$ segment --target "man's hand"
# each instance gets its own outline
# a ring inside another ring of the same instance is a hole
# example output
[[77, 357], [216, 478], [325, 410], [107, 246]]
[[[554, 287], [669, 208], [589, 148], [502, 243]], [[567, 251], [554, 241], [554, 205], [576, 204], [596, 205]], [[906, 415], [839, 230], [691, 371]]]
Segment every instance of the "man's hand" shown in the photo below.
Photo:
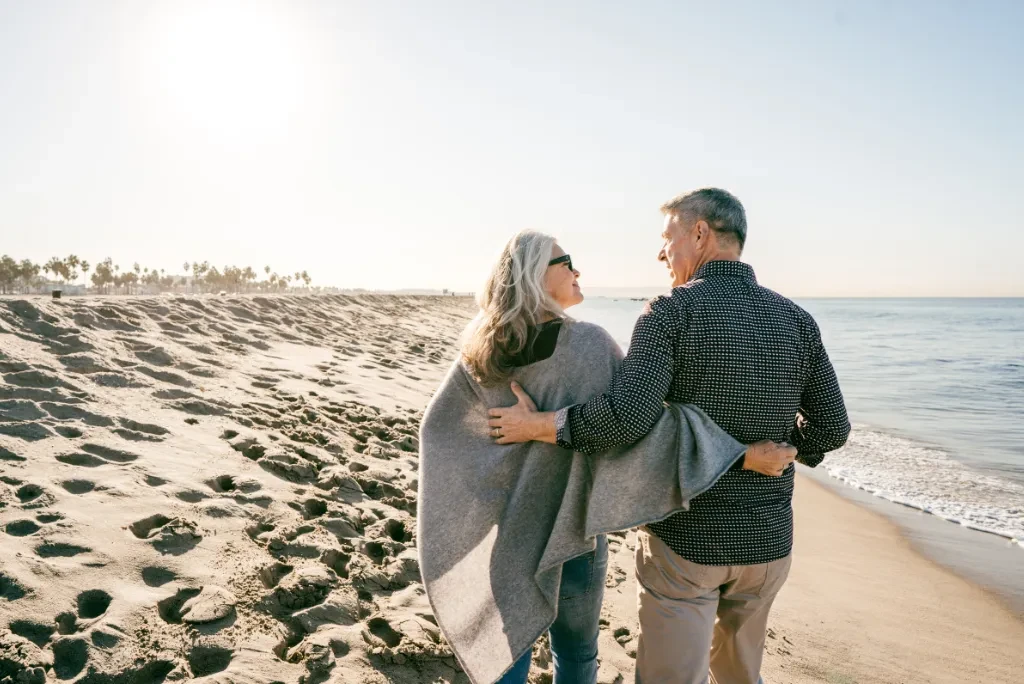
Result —
[[490, 409], [488, 413], [491, 417], [488, 422], [490, 429], [490, 436], [499, 444], [511, 444], [532, 441], [556, 442], [556, 433], [553, 413], [539, 413], [535, 404], [518, 383], [512, 381], [511, 390], [520, 401], [513, 407]]
[[789, 465], [795, 460], [797, 453], [797, 448], [783, 442], [778, 443], [766, 440], [749, 445], [745, 455], [743, 469], [750, 470], [769, 476], [776, 477], [781, 476]]

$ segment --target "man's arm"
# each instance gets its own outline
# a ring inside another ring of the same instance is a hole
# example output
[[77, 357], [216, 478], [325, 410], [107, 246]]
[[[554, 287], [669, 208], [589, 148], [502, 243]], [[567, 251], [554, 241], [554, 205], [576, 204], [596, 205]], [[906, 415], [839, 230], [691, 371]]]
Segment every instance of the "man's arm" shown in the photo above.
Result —
[[679, 314], [669, 297], [660, 297], [649, 302], [635, 325], [628, 352], [608, 391], [584, 403], [562, 409], [555, 414], [558, 446], [587, 454], [638, 441], [648, 433], [662, 414], [673, 378], [674, 362], [674, 341], [679, 333]]
[[506, 409], [491, 409], [489, 423], [499, 445], [533, 440], [549, 442], [582, 453], [594, 453], [617, 445], [634, 443], [648, 433], [661, 415], [672, 380], [674, 359], [674, 340], [678, 327], [675, 305], [666, 297], [660, 297], [649, 303], [635, 325], [629, 351], [607, 392], [585, 403], [562, 409], [556, 412], [533, 413], [525, 403], [530, 399], [513, 387], [520, 400], [520, 405]]
[[811, 349], [811, 358], [808, 378], [802, 394], [800, 411], [796, 427], [789, 441], [798, 449], [797, 460], [811, 467], [817, 466], [824, 459], [824, 453], [842, 447], [848, 438], [851, 428], [845, 405], [835, 372], [815, 326], [815, 333]]

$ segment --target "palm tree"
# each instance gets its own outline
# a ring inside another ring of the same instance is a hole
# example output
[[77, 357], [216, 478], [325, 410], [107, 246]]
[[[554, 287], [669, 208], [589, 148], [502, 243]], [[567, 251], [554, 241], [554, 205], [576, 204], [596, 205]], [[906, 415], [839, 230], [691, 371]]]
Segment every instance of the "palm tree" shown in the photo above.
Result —
[[52, 257], [43, 267], [44, 271], [53, 274], [54, 278], [61, 276], [65, 273], [65, 263], [56, 257]]
[[4, 254], [0, 259], [0, 293], [4, 294], [8, 294], [13, 288], [14, 283], [18, 275], [18, 265], [16, 261], [8, 255]]
[[39, 264], [34, 263], [28, 259], [21, 260], [18, 270], [18, 276], [22, 283], [23, 289], [28, 289], [38, 277], [42, 268]]
[[258, 277], [256, 272], [250, 267], [246, 267], [242, 273], [242, 277], [246, 286], [246, 291], [250, 290], [249, 289], [249, 283], [255, 281]]
[[[81, 263], [81, 267], [83, 274], [83, 280], [85, 280], [91, 267], [88, 261], [83, 260]], [[85, 283], [86, 288], [88, 288], [87, 280]]]

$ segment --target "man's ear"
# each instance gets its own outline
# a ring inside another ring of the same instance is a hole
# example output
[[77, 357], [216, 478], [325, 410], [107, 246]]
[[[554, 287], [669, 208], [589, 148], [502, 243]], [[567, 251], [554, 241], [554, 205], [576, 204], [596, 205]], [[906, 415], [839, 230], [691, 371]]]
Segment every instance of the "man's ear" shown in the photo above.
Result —
[[705, 242], [711, 237], [711, 229], [708, 223], [704, 220], [698, 220], [695, 225], [694, 230], [698, 245]]

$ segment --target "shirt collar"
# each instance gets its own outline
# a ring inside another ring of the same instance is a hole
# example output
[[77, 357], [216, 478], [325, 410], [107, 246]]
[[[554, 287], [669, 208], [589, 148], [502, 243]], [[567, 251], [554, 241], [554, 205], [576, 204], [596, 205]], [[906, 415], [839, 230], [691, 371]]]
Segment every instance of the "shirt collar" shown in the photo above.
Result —
[[732, 277], [739, 278], [756, 283], [757, 281], [752, 267], [742, 262], [736, 261], [719, 261], [708, 262], [698, 269], [696, 273], [692, 276], [691, 281], [711, 277]]

